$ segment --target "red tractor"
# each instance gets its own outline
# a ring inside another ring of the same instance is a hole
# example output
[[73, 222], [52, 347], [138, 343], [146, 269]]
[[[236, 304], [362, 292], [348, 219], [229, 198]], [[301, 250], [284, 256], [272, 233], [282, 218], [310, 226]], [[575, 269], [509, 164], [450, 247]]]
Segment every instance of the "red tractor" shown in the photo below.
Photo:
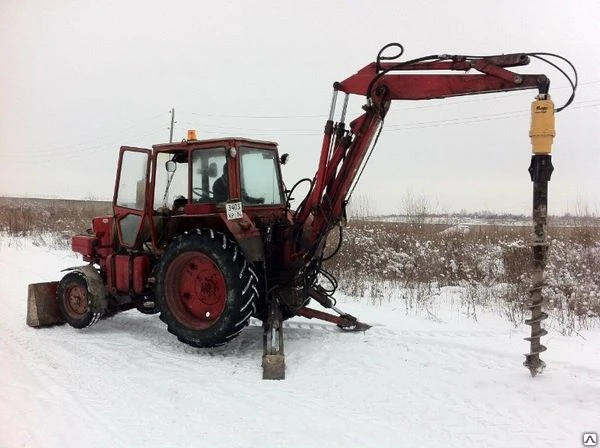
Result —
[[[392, 100], [416, 100], [525, 89], [539, 89], [538, 101], [550, 103], [548, 94], [549, 80], [545, 75], [513, 73], [506, 68], [530, 63], [527, 53], [484, 57], [436, 55], [401, 62], [397, 60], [403, 51], [399, 44], [389, 44], [378, 53], [377, 60], [342, 82], [335, 83], [329, 118], [326, 122], [318, 169], [314, 177], [300, 181], [309, 183], [309, 193], [294, 211], [290, 204], [294, 188], [286, 189], [280, 169], [288, 154], [279, 155], [276, 143], [239, 138], [197, 140], [191, 131], [183, 142], [154, 145], [152, 149], [121, 147], [119, 156], [112, 215], [94, 218], [88, 234], [72, 237], [72, 249], [82, 255], [87, 266], [70, 268], [60, 282], [29, 285], [28, 325], [40, 326], [66, 322], [75, 328], [87, 328], [105, 317], [134, 307], [145, 313], [159, 313], [168, 330], [184, 343], [199, 347], [213, 347], [227, 343], [242, 331], [252, 316], [262, 320], [264, 329], [263, 377], [284, 378], [282, 321], [295, 315], [328, 320], [347, 330], [366, 330], [369, 326], [334, 307], [335, 278], [323, 269], [325, 243], [330, 232], [343, 224], [349, 193], [376, 140]], [[345, 118], [349, 94], [366, 97], [365, 112], [346, 127]], [[339, 91], [344, 94], [341, 118], [333, 120]], [[306, 306], [311, 299], [337, 314], [314, 310]], [[401, 50], [391, 58], [382, 55], [389, 47]], [[554, 130], [543, 129], [546, 140]], [[553, 106], [545, 117], [553, 117]]]

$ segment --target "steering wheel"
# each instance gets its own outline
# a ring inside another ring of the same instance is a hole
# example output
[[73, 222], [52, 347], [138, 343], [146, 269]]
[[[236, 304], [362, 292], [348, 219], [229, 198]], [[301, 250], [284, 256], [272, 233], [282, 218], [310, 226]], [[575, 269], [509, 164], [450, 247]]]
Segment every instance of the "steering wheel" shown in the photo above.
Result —
[[211, 190], [202, 188], [203, 187], [193, 187], [192, 190], [193, 195], [197, 196], [200, 199], [204, 199], [204, 200], [213, 198], [213, 193]]

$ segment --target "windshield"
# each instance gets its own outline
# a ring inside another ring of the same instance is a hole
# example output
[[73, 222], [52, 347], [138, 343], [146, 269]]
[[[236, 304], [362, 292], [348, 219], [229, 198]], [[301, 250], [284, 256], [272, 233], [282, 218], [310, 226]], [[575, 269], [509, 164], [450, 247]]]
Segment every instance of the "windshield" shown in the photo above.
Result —
[[242, 198], [243, 202], [247, 204], [259, 204], [271, 205], [282, 204], [284, 200], [278, 167], [277, 154], [275, 151], [271, 150], [246, 147], [240, 147], [240, 158]]
[[[172, 208], [177, 203], [221, 203], [229, 200], [229, 183], [227, 179], [227, 160], [225, 147], [195, 149], [191, 154], [191, 168], [188, 162], [188, 153], [184, 151], [158, 153], [156, 161], [156, 170], [154, 204], [155, 210], [164, 207]], [[284, 195], [282, 191], [276, 151], [246, 147], [240, 147], [240, 178], [242, 193], [242, 202], [247, 205], [278, 205], [284, 203]], [[188, 198], [188, 177], [191, 173], [192, 198]]]

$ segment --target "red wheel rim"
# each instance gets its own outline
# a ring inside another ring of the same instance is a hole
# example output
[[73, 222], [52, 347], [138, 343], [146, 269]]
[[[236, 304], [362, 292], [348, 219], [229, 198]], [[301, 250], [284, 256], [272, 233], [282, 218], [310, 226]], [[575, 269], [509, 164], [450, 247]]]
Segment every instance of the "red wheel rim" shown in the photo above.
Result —
[[67, 312], [70, 316], [74, 318], [79, 319], [87, 313], [88, 309], [87, 291], [86, 288], [80, 285], [72, 285], [67, 288], [65, 292], [65, 308]]
[[166, 300], [168, 307], [177, 319], [189, 328], [196, 329], [204, 329], [209, 327], [217, 321], [225, 309], [227, 294], [227, 289], [225, 279], [220, 269], [209, 257], [202, 253], [193, 251], [181, 254], [172, 262], [167, 271], [165, 282]]

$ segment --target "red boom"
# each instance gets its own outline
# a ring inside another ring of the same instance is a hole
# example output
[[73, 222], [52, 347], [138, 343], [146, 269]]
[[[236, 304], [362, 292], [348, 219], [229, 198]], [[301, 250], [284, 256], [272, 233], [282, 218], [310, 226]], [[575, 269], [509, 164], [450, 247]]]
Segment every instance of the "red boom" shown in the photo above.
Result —
[[[457, 96], [537, 88], [541, 92], [546, 93], [550, 82], [544, 74], [518, 74], [504, 68], [529, 64], [529, 57], [523, 53], [487, 57], [443, 56], [428, 57], [406, 62], [372, 62], [340, 83], [335, 83], [331, 110], [333, 111], [338, 92], [367, 96], [366, 112], [351, 123], [349, 131], [344, 130], [344, 122], [334, 124], [332, 112], [326, 125], [318, 168], [310, 194], [296, 215], [296, 222], [303, 227], [311, 213], [314, 217], [309, 233], [311, 241], [316, 242], [335, 224], [342, 218], [347, 195], [354, 181], [375, 136], [388, 110], [392, 100], [413, 100], [436, 99]], [[477, 70], [477, 74], [450, 74], [438, 73], [445, 71], [468, 71]], [[408, 71], [436, 71], [430, 74], [398, 73]], [[337, 137], [332, 141], [333, 133]]]

